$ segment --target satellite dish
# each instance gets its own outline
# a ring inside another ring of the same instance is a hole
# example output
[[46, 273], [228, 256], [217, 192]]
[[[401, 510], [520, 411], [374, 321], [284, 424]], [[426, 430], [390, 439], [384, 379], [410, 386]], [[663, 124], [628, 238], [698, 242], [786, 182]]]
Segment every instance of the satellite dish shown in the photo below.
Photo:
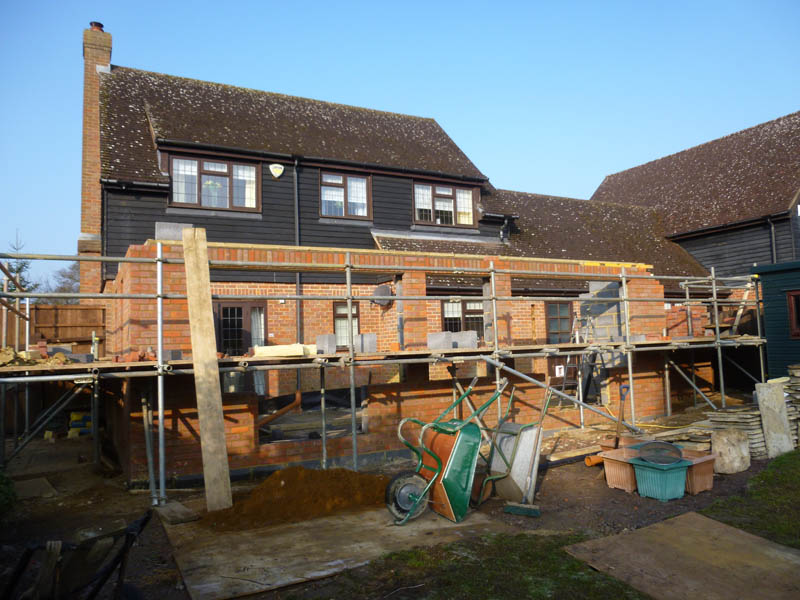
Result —
[[393, 301], [392, 298], [393, 294], [390, 285], [383, 284], [376, 287], [372, 295], [375, 296], [381, 296], [386, 298], [380, 298], [376, 300], [370, 301], [382, 307], [390, 306]]

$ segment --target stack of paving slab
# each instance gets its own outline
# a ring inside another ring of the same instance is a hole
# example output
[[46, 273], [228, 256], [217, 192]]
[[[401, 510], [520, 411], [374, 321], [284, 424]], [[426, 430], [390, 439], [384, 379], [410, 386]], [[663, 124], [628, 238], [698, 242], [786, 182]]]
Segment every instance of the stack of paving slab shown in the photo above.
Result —
[[672, 431], [668, 431], [655, 434], [654, 437], [661, 441], [666, 441], [677, 444], [684, 449], [696, 451], [707, 452], [711, 450], [711, 434], [708, 430], [711, 423], [707, 420], [697, 422], [687, 427]]
[[758, 405], [748, 405], [750, 406], [733, 407], [705, 413], [711, 423], [711, 428], [719, 430], [732, 428], [744, 431], [748, 437], [751, 459], [767, 459], [767, 452], [764, 434], [762, 427], [761, 416]]
[[793, 438], [794, 447], [800, 446], [800, 364], [794, 364], [787, 367], [789, 375], [788, 380], [784, 385], [784, 391], [787, 404], [787, 413]]

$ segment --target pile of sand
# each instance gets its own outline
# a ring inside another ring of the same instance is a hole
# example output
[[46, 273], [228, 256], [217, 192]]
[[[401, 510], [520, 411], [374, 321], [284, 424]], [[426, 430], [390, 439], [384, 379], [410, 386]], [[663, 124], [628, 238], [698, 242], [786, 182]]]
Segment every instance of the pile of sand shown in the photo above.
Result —
[[291, 467], [273, 473], [246, 497], [236, 501], [232, 508], [207, 514], [202, 517], [202, 524], [217, 530], [241, 530], [282, 523], [300, 521], [344, 511], [384, 505], [385, 489], [390, 479], [385, 476], [360, 473], [344, 469], [312, 470], [301, 467]]

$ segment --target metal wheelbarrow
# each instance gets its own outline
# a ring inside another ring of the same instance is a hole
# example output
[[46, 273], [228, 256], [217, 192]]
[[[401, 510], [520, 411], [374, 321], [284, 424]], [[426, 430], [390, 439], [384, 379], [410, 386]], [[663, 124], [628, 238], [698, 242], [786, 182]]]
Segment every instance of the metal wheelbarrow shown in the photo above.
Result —
[[[402, 420], [398, 426], [398, 436], [401, 442], [412, 451], [417, 460], [416, 470], [398, 473], [387, 486], [385, 496], [387, 507], [399, 526], [419, 516], [429, 507], [435, 512], [454, 522], [460, 522], [467, 515], [474, 487], [477, 494], [476, 505], [484, 499], [487, 486], [497, 479], [507, 476], [511, 469], [517, 449], [516, 440], [510, 456], [506, 456], [496, 442], [498, 431], [508, 435], [503, 426], [508, 419], [513, 401], [513, 390], [506, 411], [497, 428], [492, 428], [491, 451], [500, 455], [508, 469], [503, 473], [490, 476], [484, 479], [479, 486], [474, 483], [478, 458], [482, 456], [488, 465], [493, 459], [480, 455], [482, 430], [472, 419], [478, 420], [489, 407], [500, 398], [508, 384], [508, 380], [504, 378], [489, 400], [474, 410], [464, 419], [447, 418], [448, 413], [455, 410], [461, 403], [467, 401], [477, 382], [476, 376], [465, 391], [433, 421], [428, 423], [409, 417]], [[402, 430], [409, 422], [421, 427], [416, 444], [409, 441]], [[520, 432], [534, 425], [521, 426]]]

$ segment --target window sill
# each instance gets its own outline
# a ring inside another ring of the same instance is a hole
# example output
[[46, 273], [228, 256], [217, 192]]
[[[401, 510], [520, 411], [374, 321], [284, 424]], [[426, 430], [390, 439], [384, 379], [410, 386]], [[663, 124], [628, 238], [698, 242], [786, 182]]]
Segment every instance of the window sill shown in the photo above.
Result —
[[373, 221], [364, 219], [354, 219], [331, 217], [319, 217], [318, 222], [322, 224], [337, 225], [349, 225], [367, 227], [373, 227]]
[[194, 216], [213, 217], [237, 219], [252, 220], [263, 220], [263, 215], [259, 213], [255, 212], [220, 210], [197, 208], [187, 208], [172, 206], [168, 206], [165, 213], [169, 215]]

